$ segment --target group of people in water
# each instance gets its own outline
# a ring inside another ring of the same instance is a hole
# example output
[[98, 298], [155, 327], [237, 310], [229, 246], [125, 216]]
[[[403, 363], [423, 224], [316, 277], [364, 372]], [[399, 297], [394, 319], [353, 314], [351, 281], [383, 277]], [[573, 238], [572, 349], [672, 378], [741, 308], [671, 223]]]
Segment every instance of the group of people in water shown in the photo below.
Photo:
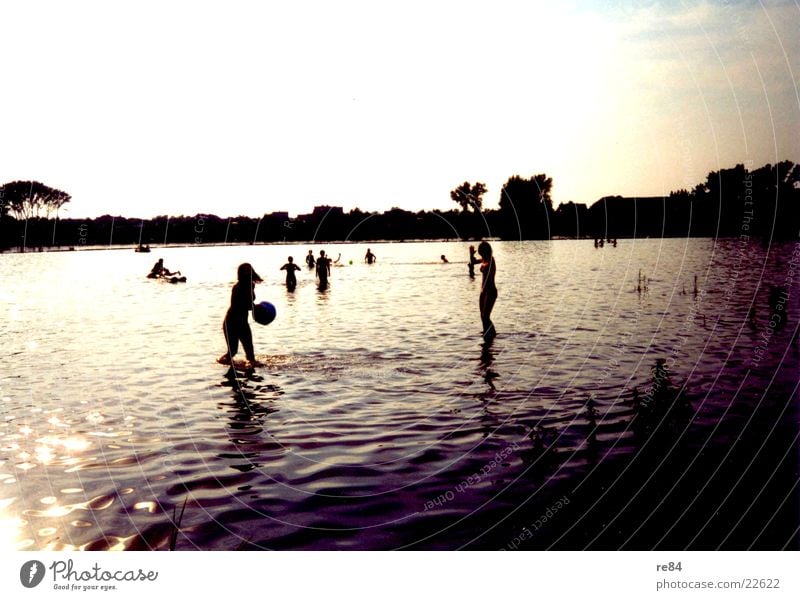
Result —
[[594, 238], [594, 247], [596, 248], [600, 247], [600, 248], [604, 247], [604, 244], [607, 243], [615, 247], [617, 246], [617, 238], [609, 238], [604, 242], [603, 238]]
[[[340, 253], [335, 261], [334, 261], [327, 256], [324, 250], [320, 250], [319, 256], [315, 259], [312, 249], [308, 251], [306, 258], [306, 265], [311, 270], [315, 270], [319, 285], [320, 290], [326, 289], [328, 284], [328, 279], [330, 275], [331, 264], [338, 264], [342, 258]], [[301, 270], [295, 266], [294, 270], [287, 270], [287, 277], [286, 282], [287, 288], [292, 289], [296, 286], [296, 281], [293, 276], [290, 278], [289, 274], [296, 270]], [[293, 263], [293, 259], [290, 255], [289, 261], [282, 269]]]
[[[240, 343], [244, 349], [246, 360], [244, 365], [245, 369], [254, 368], [262, 365], [255, 357], [251, 330], [248, 321], [248, 312], [252, 310], [255, 300], [255, 285], [264, 281], [249, 263], [242, 263], [237, 270], [237, 281], [232, 288], [230, 306], [223, 321], [223, 332], [226, 344], [226, 352], [218, 358], [218, 362], [225, 365], [231, 365]], [[491, 316], [498, 294], [495, 279], [497, 268], [491, 245], [483, 240], [476, 249], [470, 245], [468, 268], [471, 279], [475, 276], [475, 265], [480, 265], [481, 279], [481, 288], [479, 298], [479, 306], [483, 337], [487, 342], [494, 338], [496, 331]], [[322, 249], [317, 258], [314, 255], [311, 249], [305, 259], [307, 267], [316, 271], [320, 290], [327, 288], [331, 265], [339, 262], [342, 254], [333, 262]], [[294, 261], [291, 255], [287, 261], [279, 270], [286, 271], [286, 287], [291, 291], [298, 285], [295, 273], [301, 269]], [[377, 258], [368, 247], [364, 260], [369, 265], [376, 263]], [[161, 258], [154, 268], [169, 272], [163, 266]], [[449, 262], [442, 254], [441, 258], [444, 263]]]
[[[327, 286], [332, 264], [339, 264], [341, 260], [341, 254], [334, 260], [327, 256], [324, 250], [320, 250], [319, 256], [315, 258], [312, 250], [309, 250], [305, 260], [307, 267], [311, 270], [315, 270], [320, 289], [324, 290]], [[287, 270], [286, 283], [288, 289], [295, 289], [297, 282], [294, 272], [301, 270], [293, 261], [293, 257], [289, 256], [288, 262], [281, 267], [281, 270]], [[377, 262], [377, 257], [368, 247], [364, 260], [365, 263], [371, 265]]]

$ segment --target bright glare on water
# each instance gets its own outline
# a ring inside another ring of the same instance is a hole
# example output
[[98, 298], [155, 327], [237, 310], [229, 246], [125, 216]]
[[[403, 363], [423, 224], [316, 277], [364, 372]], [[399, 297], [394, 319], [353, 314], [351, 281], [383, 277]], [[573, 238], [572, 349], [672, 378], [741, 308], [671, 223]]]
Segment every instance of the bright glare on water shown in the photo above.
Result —
[[[499, 334], [491, 345], [482, 346], [478, 308], [480, 275], [467, 276], [467, 243], [421, 243], [165, 248], [144, 255], [125, 250], [0, 255], [0, 337], [5, 361], [0, 376], [0, 549], [177, 549], [296, 548], [300, 549], [499, 548], [528, 543], [530, 547], [736, 547], [782, 543], [769, 518], [798, 502], [782, 471], [797, 465], [798, 277], [786, 284], [795, 245], [763, 247], [730, 239], [624, 240], [597, 250], [590, 241], [494, 242], [499, 296], [493, 317]], [[257, 357], [266, 364], [251, 374], [234, 374], [214, 361], [225, 350], [221, 326], [240, 262], [250, 262], [266, 281], [256, 287], [257, 300], [271, 300], [279, 316], [269, 327], [251, 323]], [[653, 389], [658, 359], [665, 359], [670, 389], [681, 391], [682, 415], [634, 425], [638, 399]], [[310, 247], [341, 259], [322, 293], [303, 260]], [[186, 284], [171, 285], [144, 278], [157, 257], [189, 278]], [[788, 313], [785, 326], [771, 328], [770, 286], [786, 286]], [[296, 290], [287, 292], [280, 267], [290, 254], [301, 267]], [[730, 511], [724, 529], [716, 526], [714, 512]], [[747, 513], [750, 502], [765, 502], [768, 495], [775, 503]], [[377, 265], [363, 264], [367, 246], [377, 255]], [[182, 509], [176, 542], [170, 539]], [[780, 518], [787, 531], [799, 525]]]

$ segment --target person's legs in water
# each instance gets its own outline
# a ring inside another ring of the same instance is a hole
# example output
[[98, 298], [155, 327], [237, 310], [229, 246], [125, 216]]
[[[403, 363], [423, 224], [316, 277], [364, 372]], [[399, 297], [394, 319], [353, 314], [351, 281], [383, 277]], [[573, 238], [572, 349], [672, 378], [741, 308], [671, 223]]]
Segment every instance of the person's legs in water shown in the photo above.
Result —
[[249, 367], [263, 366], [255, 357], [251, 330], [249, 324], [244, 323], [239, 332], [239, 338], [241, 341], [244, 349], [248, 364]]
[[234, 357], [238, 351], [239, 339], [239, 335], [236, 327], [231, 325], [226, 319], [223, 324], [223, 332], [226, 342], [227, 352], [220, 357], [217, 361], [221, 364], [228, 365], [232, 363]]
[[491, 319], [491, 313], [497, 298], [497, 294], [490, 292], [482, 292], [479, 299], [479, 304], [484, 337], [493, 337], [496, 333], [495, 327]]

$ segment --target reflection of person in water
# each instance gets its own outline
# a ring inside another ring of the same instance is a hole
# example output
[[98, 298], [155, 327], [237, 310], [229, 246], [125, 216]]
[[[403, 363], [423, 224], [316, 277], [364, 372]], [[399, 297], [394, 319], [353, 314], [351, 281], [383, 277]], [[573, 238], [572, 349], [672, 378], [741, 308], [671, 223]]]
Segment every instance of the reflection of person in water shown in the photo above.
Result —
[[496, 333], [495, 327], [491, 320], [491, 313], [495, 304], [498, 294], [495, 282], [496, 269], [496, 265], [491, 246], [488, 242], [484, 241], [478, 245], [478, 253], [481, 257], [482, 261], [480, 269], [482, 273], [482, 282], [479, 300], [480, 313], [483, 327], [483, 337], [488, 338], [493, 337]]
[[281, 267], [281, 270], [286, 270], [286, 284], [287, 288], [292, 288], [296, 287], [297, 283], [295, 272], [300, 270], [300, 267], [293, 263], [293, 256], [288, 256], [288, 262]]
[[469, 249], [469, 263], [468, 261], [469, 276], [474, 279], [475, 274], [474, 269], [474, 265], [481, 263], [481, 260], [476, 257], [476, 251], [474, 246], [470, 244]]
[[308, 254], [306, 257], [306, 263], [309, 269], [310, 269], [314, 268], [315, 264], [315, 259], [313, 255], [313, 251], [309, 250]]
[[493, 337], [487, 337], [481, 345], [480, 365], [484, 370], [484, 381], [489, 385], [492, 390], [497, 389], [492, 381], [500, 376], [491, 368], [491, 366], [494, 360], [494, 353], [492, 350]]
[[372, 253], [370, 248], [368, 248], [365, 257], [365, 262], [370, 265], [374, 263], [377, 259], [376, 255]]
[[231, 364], [238, 350], [238, 345], [241, 340], [247, 360], [246, 367], [251, 368], [260, 365], [255, 357], [252, 338], [252, 333], [248, 321], [248, 312], [252, 310], [255, 294], [255, 284], [263, 281], [249, 263], [243, 263], [238, 267], [237, 276], [238, 282], [232, 287], [231, 304], [226, 314], [223, 324], [223, 330], [227, 347], [227, 353], [222, 355], [217, 361], [222, 364]]
[[328, 278], [330, 274], [330, 259], [326, 257], [324, 250], [321, 250], [316, 263], [316, 272], [320, 288], [327, 287], [328, 282]]
[[443, 264], [444, 263], [449, 263], [449, 262], [445, 255], [443, 253], [440, 258]]
[[[243, 373], [239, 373], [233, 368], [229, 368], [225, 374], [225, 378], [219, 385], [230, 390], [230, 397], [232, 402], [226, 402], [221, 405], [230, 421], [229, 428], [236, 432], [236, 444], [247, 444], [261, 442], [265, 417], [279, 410], [275, 407], [275, 400], [283, 394], [283, 390], [278, 386], [264, 383], [264, 378], [255, 371], [248, 369]], [[240, 455], [230, 455], [229, 459], [231, 468], [246, 472], [253, 470], [253, 464], [250, 460]]]

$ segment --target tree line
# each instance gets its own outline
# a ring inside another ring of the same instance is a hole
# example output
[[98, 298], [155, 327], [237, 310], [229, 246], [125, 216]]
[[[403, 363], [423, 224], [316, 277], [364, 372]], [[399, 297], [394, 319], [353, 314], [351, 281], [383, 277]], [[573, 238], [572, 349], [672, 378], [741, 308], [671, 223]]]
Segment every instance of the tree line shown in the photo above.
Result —
[[206, 214], [142, 219], [105, 215], [94, 219], [61, 219], [58, 211], [72, 199], [69, 194], [34, 181], [16, 181], [0, 186], [0, 249], [150, 244], [257, 243], [320, 241], [357, 241], [429, 239], [478, 239], [488, 237], [507, 239], [598, 238], [700, 236], [718, 237], [748, 235], [768, 239], [797, 238], [800, 233], [800, 166], [788, 161], [751, 170], [742, 165], [709, 173], [706, 179], [691, 190], [679, 189], [664, 197], [641, 198], [603, 197], [591, 206], [568, 202], [553, 209], [551, 196], [553, 180], [545, 174], [510, 177], [502, 187], [497, 209], [485, 209], [486, 184], [466, 181], [449, 192], [455, 208], [444, 211], [439, 210], [412, 212], [396, 207], [381, 213], [319, 206], [310, 214], [291, 219], [287, 213], [269, 213], [260, 217], [242, 216], [226, 218]]
[[588, 221], [596, 231], [605, 231], [605, 237], [756, 237], [765, 240], [800, 239], [800, 166], [790, 161], [784, 161], [774, 165], [769, 164], [751, 171], [743, 164], [709, 173], [705, 182], [698, 184], [691, 190], [681, 189], [670, 193], [667, 197], [627, 199], [618, 196], [602, 198], [589, 208]]

